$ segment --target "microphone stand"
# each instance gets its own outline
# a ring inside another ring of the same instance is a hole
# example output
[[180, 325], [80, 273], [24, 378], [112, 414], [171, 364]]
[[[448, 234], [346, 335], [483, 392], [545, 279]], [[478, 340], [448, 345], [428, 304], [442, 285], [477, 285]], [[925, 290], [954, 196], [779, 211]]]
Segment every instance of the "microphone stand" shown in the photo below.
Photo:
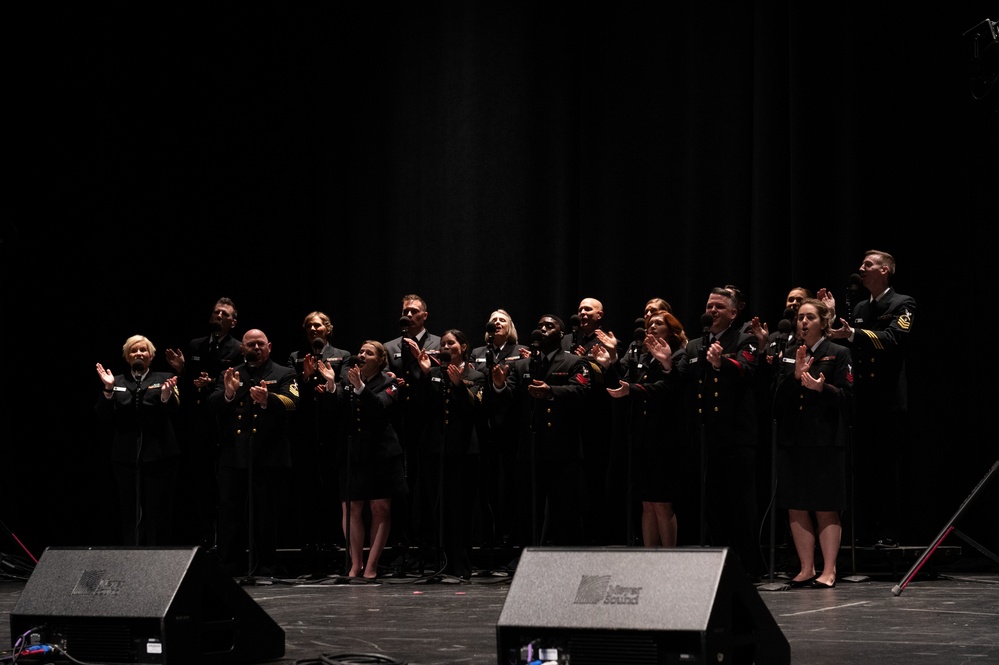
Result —
[[141, 407], [144, 392], [141, 388], [141, 378], [136, 378], [136, 388], [133, 396], [136, 414], [137, 436], [137, 445], [135, 461], [135, 522], [133, 530], [134, 545], [141, 546], [140, 526], [142, 519], [142, 484], [142, 470], [143, 426], [143, 411]]
[[[537, 430], [535, 420], [537, 399], [531, 397], [530, 441], [531, 485], [531, 509], [532, 531], [532, 546], [540, 546], [540, 540], [538, 531], [537, 490]], [[540, 349], [533, 349], [530, 365], [532, 380], [540, 371], [541, 366], [540, 357], [541, 353]]]
[[[706, 503], [707, 495], [706, 490], [707, 462], [706, 417], [702, 396], [702, 402], [700, 412], [699, 434], [700, 454], [700, 527], [699, 544], [702, 548], [707, 546], [707, 508]], [[703, 379], [702, 395], [708, 394], [708, 388], [707, 383], [712, 369], [708, 367], [707, 352], [710, 341], [709, 327], [705, 327], [700, 351], [702, 366], [701, 372]]]
[[[856, 558], [856, 530], [857, 514], [855, 500], [855, 446], [853, 425], [854, 417], [852, 403], [849, 409], [847, 431], [847, 449], [850, 478], [849, 491], [851, 575], [843, 577], [843, 581], [856, 582], [868, 581], [868, 576], [858, 574]], [[854, 274], [845, 292], [846, 318], [852, 327], [854, 323], [853, 310], [853, 299], [850, 295], [856, 295], [859, 290]]]
[[[352, 451], [359, 436], [359, 423], [350, 428], [346, 443], [346, 476], [347, 482], [345, 494], [345, 526], [344, 530], [346, 543], [344, 564], [345, 568], [345, 574], [349, 576], [351, 565], [351, 489], [351, 463]], [[355, 424], [357, 419], [354, 413], [355, 405], [355, 396], [353, 387], [349, 382], [345, 381], [342, 388], [347, 392], [348, 406], [348, 416]]]
[[[438, 573], [442, 574], [446, 564], [447, 556], [445, 550], [445, 502], [447, 494], [444, 488], [445, 475], [444, 468], [445, 451], [447, 446], [448, 424], [447, 414], [442, 413], [442, 431], [440, 443], [438, 466], [438, 527], [437, 538], [438, 548], [437, 567]], [[442, 384], [439, 395], [443, 401], [447, 401], [446, 394], [451, 390], [450, 379], [447, 373], [447, 365], [442, 361], [440, 365]], [[440, 580], [439, 576], [435, 578]]]
[[782, 591], [790, 588], [788, 584], [775, 582], [776, 516], [776, 494], [778, 486], [777, 475], [777, 395], [784, 378], [782, 370], [783, 355], [787, 344], [787, 334], [782, 332], [778, 338], [778, 345], [774, 360], [772, 387], [771, 426], [771, 477], [770, 520], [769, 549], [769, 580], [767, 584], [759, 585], [759, 589], [769, 591]]
[[[411, 501], [413, 490], [419, 479], [411, 477], [410, 452], [415, 458], [418, 465], [418, 442], [412, 451], [407, 428], [407, 408], [404, 394], [409, 392], [410, 363], [415, 361], [405, 341], [408, 336], [412, 323], [408, 317], [402, 316], [399, 321], [401, 331], [400, 346], [400, 367], [403, 373], [404, 384], [400, 389], [400, 395], [404, 398], [397, 408], [399, 415], [399, 429], [398, 433], [403, 450], [404, 476], [407, 482], [408, 490], [402, 497], [403, 506], [396, 512], [402, 517], [403, 525], [400, 530], [402, 541], [400, 545], [401, 554], [399, 558], [400, 564], [397, 577], [406, 577], [408, 568], [408, 554], [413, 507]], [[416, 535], [417, 545], [419, 550], [419, 535]], [[419, 505], [415, 509], [420, 512]], [[419, 344], [419, 340], [412, 338]], [[416, 500], [419, 501], [419, 493]]]
[[[255, 437], [251, 428], [248, 444], [247, 487], [247, 512], [248, 564], [247, 576], [241, 581], [241, 585], [255, 585], [255, 574], [257, 566], [257, 559], [255, 529], [255, 512], [254, 479], [253, 469], [255, 461], [254, 449], [255, 445]], [[253, 409], [257, 411], [258, 407], [254, 404]]]

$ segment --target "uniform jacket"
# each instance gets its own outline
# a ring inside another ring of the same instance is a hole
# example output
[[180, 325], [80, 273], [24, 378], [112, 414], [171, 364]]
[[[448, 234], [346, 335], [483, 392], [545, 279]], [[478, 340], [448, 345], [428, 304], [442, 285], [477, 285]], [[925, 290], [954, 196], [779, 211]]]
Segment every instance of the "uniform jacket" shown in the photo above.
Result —
[[[290, 468], [290, 431], [293, 418], [300, 402], [295, 370], [278, 365], [270, 359], [255, 369], [244, 363], [235, 368], [239, 373], [240, 385], [231, 402], [226, 402], [224, 381], [220, 375], [210, 401], [210, 409], [219, 416], [221, 431], [220, 466], [228, 468], [247, 468], [252, 455], [254, 467], [274, 466]], [[266, 382], [268, 390], [267, 408], [258, 407], [249, 395], [250, 386], [259, 385], [261, 381]]]
[[779, 446], [826, 446], [845, 447], [849, 439], [848, 427], [853, 393], [853, 376], [850, 350], [825, 338], [818, 344], [809, 373], [816, 378], [821, 374], [825, 377], [825, 388], [820, 392], [804, 388], [794, 376], [795, 366], [795, 347], [786, 351], [780, 364], [780, 373], [775, 395], [775, 415], [777, 422], [777, 438]]
[[173, 420], [179, 405], [177, 389], [165, 405], [160, 397], [162, 383], [171, 377], [172, 373], [150, 371], [139, 385], [131, 373], [116, 375], [112, 398], [108, 399], [101, 391], [98, 397], [95, 408], [98, 419], [110, 425], [112, 432], [111, 460], [117, 463], [134, 464], [138, 456], [144, 462], [156, 461], [179, 455], [180, 453]]
[[[582, 358], [564, 350], [556, 350], [548, 370], [542, 370], [540, 358], [523, 358], [515, 362], [509, 373], [503, 390], [497, 393], [497, 410], [503, 419], [516, 418], [519, 430], [518, 454], [525, 459], [534, 444], [540, 461], [582, 458], [581, 438], [587, 412], [584, 408], [590, 387], [589, 363]], [[542, 380], [552, 388], [553, 397], [549, 399], [531, 397], [526, 389], [534, 379]]]
[[721, 334], [720, 342], [723, 348], [721, 367], [716, 371], [705, 358], [702, 337], [690, 341], [686, 348], [688, 363], [685, 392], [685, 407], [691, 434], [698, 443], [702, 425], [708, 448], [757, 445], [758, 433], [754, 380], [758, 359], [755, 336], [741, 333], [734, 325]]
[[851, 325], [855, 328], [853, 341], [845, 345], [852, 350], [852, 359], [856, 366], [855, 377], [858, 406], [866, 405], [876, 409], [907, 411], [907, 387], [905, 365], [906, 344], [914, 321], [916, 303], [912, 297], [899, 294], [891, 287], [879, 301], [863, 300], [854, 306]]
[[428, 374], [423, 376], [417, 390], [417, 403], [428, 415], [421, 442], [421, 450], [437, 454], [443, 451], [447, 455], [475, 454], [480, 452], [478, 436], [483, 415], [483, 394], [486, 376], [466, 363], [463, 372], [461, 386], [454, 386], [445, 370], [438, 366], [433, 366]]

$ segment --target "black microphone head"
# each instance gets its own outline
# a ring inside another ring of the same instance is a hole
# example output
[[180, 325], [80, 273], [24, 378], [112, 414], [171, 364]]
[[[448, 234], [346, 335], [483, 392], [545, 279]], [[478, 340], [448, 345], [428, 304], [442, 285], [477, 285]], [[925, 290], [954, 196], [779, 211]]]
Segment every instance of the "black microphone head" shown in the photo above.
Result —
[[321, 338], [317, 338], [313, 340], [312, 345], [313, 352], [316, 356], [321, 355], [322, 351], [325, 346], [325, 341]]
[[792, 323], [789, 318], [785, 318], [779, 321], [778, 328], [779, 332], [785, 336], [790, 334], [792, 330]]
[[640, 345], [644, 342], [646, 335], [646, 330], [643, 326], [642, 328], [636, 328], [634, 331], [634, 339], [636, 343]]
[[399, 325], [403, 332], [408, 331], [412, 324], [412, 322], [409, 317], [403, 316], [399, 320]]
[[862, 280], [859, 274], [855, 273], [850, 275], [849, 280], [848, 289], [853, 292], [854, 291], [858, 291], [862, 285]]
[[485, 329], [486, 334], [491, 335], [495, 335], [497, 327], [497, 323], [491, 320], [487, 322]]
[[136, 360], [131, 363], [130, 368], [133, 373], [142, 373], [146, 370], [143, 364], [140, 360]]
[[713, 324], [714, 319], [712, 315], [706, 313], [702, 315], [700, 320], [701, 326], [706, 332]]
[[783, 313], [782, 319], [793, 320], [796, 318], [796, 310], [793, 308], [786, 308]]
[[359, 356], [355, 355], [351, 355], [347, 358], [346, 363], [347, 367], [355, 367], [363, 363]]
[[633, 324], [637, 327], [641, 327], [644, 329], [646, 324], [646, 320], [643, 318], [636, 318]]
[[451, 363], [451, 355], [449, 351], [445, 350], [441, 350], [438, 355], [439, 361], [442, 366]]
[[569, 318], [570, 328], [574, 330], [580, 328], [580, 317], [576, 314], [574, 314]]
[[531, 332], [530, 339], [530, 346], [535, 348], [540, 347], [541, 343], [543, 339], [544, 335], [541, 330], [536, 329]]

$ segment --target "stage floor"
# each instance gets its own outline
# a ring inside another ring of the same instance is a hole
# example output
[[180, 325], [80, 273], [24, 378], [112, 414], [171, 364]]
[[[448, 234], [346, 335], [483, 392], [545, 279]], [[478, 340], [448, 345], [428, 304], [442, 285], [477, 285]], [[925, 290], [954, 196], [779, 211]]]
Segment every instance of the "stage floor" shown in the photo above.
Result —
[[[420, 665], [456, 663], [497, 664], [497, 623], [516, 571], [482, 571], [467, 581], [433, 575], [397, 572], [371, 583], [332, 578], [279, 578], [238, 580], [244, 590], [282, 627], [285, 633], [285, 658], [263, 662], [274, 664], [393, 663]], [[999, 573], [990, 561], [958, 558], [944, 566], [929, 564], [896, 595], [892, 591], [904, 577], [878, 573], [857, 575], [854, 582], [842, 578], [834, 589], [775, 589], [768, 579], [755, 587], [791, 647], [791, 663], [813, 665], [841, 665], [845, 663], [876, 663], [880, 665], [999, 663]], [[0, 643], [5, 649], [11, 644], [9, 616], [24, 586], [24, 580], [8, 579], [0, 582]], [[23, 659], [23, 663], [58, 662]]]

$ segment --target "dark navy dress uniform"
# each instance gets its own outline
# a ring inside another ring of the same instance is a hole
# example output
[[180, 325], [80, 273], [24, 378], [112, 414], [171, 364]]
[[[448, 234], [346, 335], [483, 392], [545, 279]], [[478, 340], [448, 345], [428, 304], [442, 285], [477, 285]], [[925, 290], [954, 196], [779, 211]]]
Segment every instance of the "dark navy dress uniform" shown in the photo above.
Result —
[[[250, 545], [258, 567], [256, 571], [247, 569], [248, 574], [265, 574], [274, 568], [280, 523], [286, 512], [291, 462], [291, 423], [300, 402], [296, 373], [290, 368], [279, 365], [269, 359], [255, 369], [244, 363], [234, 369], [239, 372], [240, 385], [231, 401], [225, 400], [225, 383], [220, 375], [210, 401], [211, 408], [219, 416], [221, 427], [221, 445], [219, 457], [220, 522], [219, 527], [219, 553], [224, 564], [234, 574], [243, 573], [241, 553]], [[249, 393], [250, 387], [265, 382], [268, 389], [267, 408], [256, 405]], [[249, 529], [250, 508], [252, 508], [253, 528]]]
[[[98, 396], [95, 408], [98, 419], [111, 427], [111, 461], [119, 494], [122, 545], [173, 545], [173, 508], [180, 458], [180, 450], [173, 421], [179, 406], [178, 391], [164, 404], [161, 399], [161, 384], [171, 377], [172, 373], [149, 371], [139, 383], [131, 373], [116, 375], [112, 397]], [[141, 507], [141, 518], [136, 529], [137, 501]]]

